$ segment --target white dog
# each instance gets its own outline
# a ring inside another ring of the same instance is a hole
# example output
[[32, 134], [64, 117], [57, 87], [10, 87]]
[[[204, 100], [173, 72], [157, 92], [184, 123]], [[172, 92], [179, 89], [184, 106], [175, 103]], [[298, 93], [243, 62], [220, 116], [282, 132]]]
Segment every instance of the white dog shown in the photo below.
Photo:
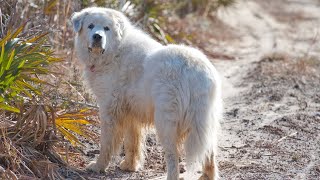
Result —
[[203, 166], [203, 179], [217, 179], [218, 175], [217, 163], [215, 159], [217, 142], [217, 132], [222, 111], [221, 89], [219, 75], [214, 67], [203, 53], [196, 49], [180, 45], [173, 45], [163, 46], [132, 25], [122, 13], [111, 9], [93, 7], [74, 13], [72, 17], [73, 26], [76, 33], [75, 42], [75, 47], [79, 60], [84, 66], [84, 76], [87, 83], [96, 97], [100, 110], [101, 128], [101, 150], [97, 161], [90, 164], [87, 169], [99, 172], [106, 169], [112, 156], [118, 149], [124, 138], [125, 158], [120, 165], [121, 170], [134, 171], [139, 169], [143, 163], [144, 128], [154, 124], [159, 139], [164, 149], [167, 167], [167, 179], [176, 180], [179, 176], [178, 168], [179, 146], [184, 144], [187, 162], [187, 168], [196, 162], [201, 162]]

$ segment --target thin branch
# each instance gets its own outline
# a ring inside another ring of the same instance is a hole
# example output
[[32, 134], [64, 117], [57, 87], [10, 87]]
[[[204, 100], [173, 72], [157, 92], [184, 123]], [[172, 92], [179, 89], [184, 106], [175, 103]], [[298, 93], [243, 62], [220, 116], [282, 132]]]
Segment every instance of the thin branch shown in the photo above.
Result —
[[277, 140], [277, 144], [278, 143], [288, 138], [288, 137], [292, 137], [296, 135], [297, 133], [298, 132], [293, 132], [295, 133], [292, 133], [289, 135], [283, 137]]

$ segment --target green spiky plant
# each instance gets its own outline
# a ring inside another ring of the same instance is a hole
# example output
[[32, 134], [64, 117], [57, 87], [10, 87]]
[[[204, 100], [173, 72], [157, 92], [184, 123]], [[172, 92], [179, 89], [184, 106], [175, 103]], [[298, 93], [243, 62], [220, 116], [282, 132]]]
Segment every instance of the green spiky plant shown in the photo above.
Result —
[[24, 28], [25, 23], [12, 33], [10, 31], [0, 42], [0, 109], [2, 109], [18, 113], [21, 111], [16, 106], [14, 102], [22, 102], [27, 99], [31, 99], [42, 94], [41, 93], [40, 84], [50, 84], [40, 79], [38, 75], [47, 75], [53, 73], [47, 68], [50, 64], [61, 61], [61, 59], [54, 57], [52, 50], [44, 47], [46, 33], [27, 39], [17, 38]]
[[[52, 86], [45, 78], [40, 78], [46, 75], [56, 74], [50, 70], [50, 65], [62, 61], [62, 59], [55, 57], [52, 50], [45, 45], [47, 32], [30, 38], [18, 38], [26, 24], [22, 24], [18, 29], [13, 32], [8, 32], [0, 42], [0, 111], [5, 110], [11, 112], [20, 114], [20, 117], [15, 126], [15, 138], [21, 137], [20, 141], [32, 141], [35, 145], [43, 140], [46, 131], [48, 127], [55, 128], [74, 146], [81, 144], [76, 135], [79, 135], [87, 138], [91, 138], [95, 135], [89, 131], [87, 125], [93, 123], [85, 119], [88, 116], [93, 114], [86, 110], [82, 110], [72, 113], [68, 113], [68, 110], [64, 110], [65, 112], [49, 117], [50, 112], [53, 108], [48, 103], [44, 103], [42, 99], [46, 98], [43, 94], [44, 88], [41, 88], [45, 85]], [[37, 130], [29, 130], [37, 126]], [[50, 124], [49, 119], [54, 119]], [[31, 114], [27, 112], [33, 112]]]

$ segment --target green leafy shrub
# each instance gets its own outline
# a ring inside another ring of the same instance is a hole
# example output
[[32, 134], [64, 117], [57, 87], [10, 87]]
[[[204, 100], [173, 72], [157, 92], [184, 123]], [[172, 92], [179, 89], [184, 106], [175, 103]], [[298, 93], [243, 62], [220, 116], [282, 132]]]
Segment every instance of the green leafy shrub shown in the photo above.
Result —
[[[56, 130], [74, 146], [81, 145], [78, 136], [92, 139], [94, 134], [90, 132], [87, 125], [93, 122], [84, 119], [91, 114], [89, 109], [83, 110], [79, 110], [78, 112], [70, 113], [58, 105], [54, 108], [50, 105], [54, 102], [44, 102], [47, 98], [43, 93], [45, 89], [43, 85], [47, 85], [54, 88], [58, 88], [51, 84], [45, 75], [51, 75], [56, 73], [51, 71], [50, 65], [62, 61], [62, 59], [55, 57], [51, 49], [45, 45], [47, 33], [28, 38], [19, 38], [19, 34], [24, 30], [25, 23], [15, 31], [11, 33], [10, 30], [7, 34], [0, 42], [0, 109], [16, 113], [21, 113], [20, 117], [15, 119], [16, 123], [14, 127], [10, 129], [19, 142], [32, 142], [36, 145], [44, 140], [46, 131]], [[66, 113], [57, 114], [56, 111], [62, 110]], [[55, 113], [54, 115], [49, 115]]]
[[46, 33], [28, 39], [18, 38], [19, 33], [21, 33], [24, 28], [25, 24], [21, 26], [13, 33], [9, 32], [0, 42], [0, 109], [16, 112], [21, 112], [15, 105], [15, 102], [22, 102], [27, 99], [31, 99], [41, 95], [41, 84], [49, 84], [48, 82], [40, 79], [39, 75], [47, 75], [52, 73], [47, 67], [52, 63], [61, 61], [61, 59], [54, 57], [52, 50], [44, 46]]

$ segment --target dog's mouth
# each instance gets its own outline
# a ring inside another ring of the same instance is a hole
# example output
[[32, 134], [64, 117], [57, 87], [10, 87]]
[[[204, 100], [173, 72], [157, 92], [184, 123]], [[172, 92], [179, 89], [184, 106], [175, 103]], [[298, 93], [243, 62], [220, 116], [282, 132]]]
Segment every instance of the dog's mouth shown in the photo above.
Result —
[[95, 65], [91, 65], [89, 69], [90, 69], [91, 72], [94, 72], [95, 70]]
[[104, 48], [98, 47], [88, 47], [88, 48], [89, 53], [100, 54], [104, 54], [105, 50]]

